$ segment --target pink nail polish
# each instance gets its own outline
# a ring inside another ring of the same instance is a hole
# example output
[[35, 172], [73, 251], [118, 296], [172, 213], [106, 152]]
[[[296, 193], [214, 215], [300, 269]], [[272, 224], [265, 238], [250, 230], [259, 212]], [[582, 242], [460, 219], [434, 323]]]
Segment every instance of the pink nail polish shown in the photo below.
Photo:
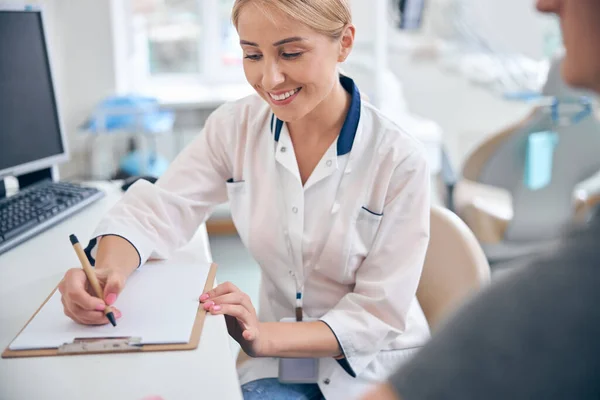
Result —
[[208, 302], [203, 305], [204, 309], [208, 310], [209, 309], [214, 305], [214, 302], [212, 301], [210, 301]]
[[221, 310], [221, 306], [220, 305], [216, 305], [211, 309], [214, 311], [219, 311]]
[[118, 319], [122, 317], [122, 313], [119, 311], [115, 311], [115, 317]]
[[200, 301], [204, 301], [208, 299], [209, 298], [209, 294], [207, 293], [204, 294], [200, 296]]
[[103, 304], [98, 304], [95, 309], [97, 311], [104, 311], [104, 310], [106, 306]]
[[105, 300], [108, 305], [113, 305], [117, 298], [117, 295], [114, 293], [109, 293], [111, 294], [107, 295]]

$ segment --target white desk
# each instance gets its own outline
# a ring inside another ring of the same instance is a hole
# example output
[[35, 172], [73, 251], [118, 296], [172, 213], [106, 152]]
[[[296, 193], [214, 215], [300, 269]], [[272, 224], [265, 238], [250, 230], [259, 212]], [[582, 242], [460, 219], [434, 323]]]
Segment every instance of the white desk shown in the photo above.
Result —
[[[191, 351], [56, 357], [22, 359], [0, 359], [0, 399], [89, 399], [115, 399], [140, 400], [147, 395], [161, 395], [165, 400], [188, 399], [242, 399], [224, 318], [207, 315], [198, 349]], [[58, 283], [67, 269], [77, 265], [77, 259], [70, 246], [68, 235], [74, 233], [82, 239], [89, 237], [100, 218], [121, 196], [119, 188], [116, 184], [103, 183], [97, 185], [106, 192], [106, 197], [71, 218], [0, 256], [0, 348], [5, 348]], [[188, 246], [177, 254], [177, 258], [207, 261], [211, 259], [206, 232], [202, 227]]]

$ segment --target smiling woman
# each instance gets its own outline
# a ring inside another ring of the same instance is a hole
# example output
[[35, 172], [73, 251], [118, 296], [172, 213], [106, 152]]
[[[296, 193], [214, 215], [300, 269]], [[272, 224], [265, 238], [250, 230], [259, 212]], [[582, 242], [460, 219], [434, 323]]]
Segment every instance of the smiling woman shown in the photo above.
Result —
[[[351, 24], [351, 17], [348, 4], [343, 1], [280, 2], [269, 0], [254, 1], [242, 0], [235, 3], [231, 19], [238, 30], [244, 54], [244, 69], [247, 80], [266, 101], [270, 103], [277, 118], [289, 123], [300, 120], [311, 111], [316, 111], [315, 120], [323, 120], [318, 114], [326, 115], [347, 102], [347, 96], [338, 81], [337, 65], [346, 59], [350, 52], [354, 41], [354, 28]], [[330, 107], [320, 107], [316, 110], [316, 105], [323, 104], [324, 100]], [[302, 127], [298, 129], [314, 131], [315, 127]], [[325, 127], [328, 131], [334, 127]]]
[[[106, 278], [105, 293], [117, 295], [134, 269], [150, 258], [165, 258], [188, 241], [217, 205], [229, 201], [233, 222], [244, 244], [261, 267], [262, 275], [259, 314], [248, 296], [228, 281], [199, 297], [203, 307], [213, 315], [225, 315], [229, 333], [251, 358], [238, 367], [244, 398], [300, 398], [355, 399], [411, 356], [429, 337], [428, 326], [415, 295], [429, 238], [429, 173], [422, 146], [362, 98], [355, 81], [339, 74], [338, 65], [351, 54], [355, 33], [347, 0], [236, 0], [232, 15], [243, 52], [243, 70], [257, 94], [220, 106], [206, 121], [203, 132], [183, 151], [154, 185], [144, 182], [134, 184], [95, 231], [98, 239], [96, 270]], [[96, 311], [81, 307], [73, 300], [90, 297], [71, 272], [62, 285], [71, 288], [63, 301], [74, 321], [101, 323]]]

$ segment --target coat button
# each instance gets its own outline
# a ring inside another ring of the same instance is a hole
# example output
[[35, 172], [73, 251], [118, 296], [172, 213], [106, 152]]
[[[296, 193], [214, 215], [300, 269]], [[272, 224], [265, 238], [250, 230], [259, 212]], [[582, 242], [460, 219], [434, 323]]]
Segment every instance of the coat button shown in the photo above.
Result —
[[331, 379], [327, 378], [322, 382], [327, 385], [330, 384], [330, 380]]
[[332, 164], [332, 161], [330, 160], [329, 159], [326, 163], [326, 164], [329, 168]]
[[280, 152], [285, 153], [287, 149], [285, 146], [282, 146], [280, 150]]
[[298, 208], [297, 207], [293, 207], [292, 210], [292, 211], [294, 214], [298, 213]]
[[333, 214], [337, 213], [338, 212], [340, 208], [340, 204], [337, 202], [335, 202], [332, 207], [331, 212]]

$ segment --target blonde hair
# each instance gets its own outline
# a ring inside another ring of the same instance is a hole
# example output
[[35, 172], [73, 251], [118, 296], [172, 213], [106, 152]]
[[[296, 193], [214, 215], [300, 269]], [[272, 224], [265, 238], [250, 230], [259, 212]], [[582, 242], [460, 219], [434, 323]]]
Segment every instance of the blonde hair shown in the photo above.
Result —
[[232, 19], [233, 25], [237, 28], [240, 13], [243, 7], [249, 3], [253, 2], [268, 16], [268, 9], [275, 9], [309, 27], [317, 32], [328, 36], [334, 39], [340, 38], [346, 25], [352, 22], [349, 0], [235, 0], [232, 12]]

